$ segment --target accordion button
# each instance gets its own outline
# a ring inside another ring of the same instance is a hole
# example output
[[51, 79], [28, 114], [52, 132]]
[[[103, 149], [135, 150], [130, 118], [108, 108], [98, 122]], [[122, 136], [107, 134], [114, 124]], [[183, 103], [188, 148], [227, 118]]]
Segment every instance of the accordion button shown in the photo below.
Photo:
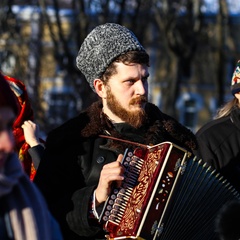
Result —
[[96, 161], [97, 161], [98, 164], [102, 164], [105, 160], [106, 159], [102, 156], [99, 156]]

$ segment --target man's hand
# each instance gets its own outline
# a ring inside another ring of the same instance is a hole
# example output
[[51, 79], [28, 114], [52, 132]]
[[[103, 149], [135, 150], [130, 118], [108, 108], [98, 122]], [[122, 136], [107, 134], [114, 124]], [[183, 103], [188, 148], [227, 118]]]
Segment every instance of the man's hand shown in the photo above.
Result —
[[100, 174], [100, 177], [98, 185], [95, 193], [96, 199], [96, 206], [100, 205], [102, 202], [106, 201], [111, 191], [112, 182], [115, 181], [116, 181], [117, 185], [120, 186], [121, 182], [124, 178], [124, 168], [121, 163], [123, 156], [124, 155], [120, 154], [115, 162], [114, 162], [104, 165], [102, 170]]

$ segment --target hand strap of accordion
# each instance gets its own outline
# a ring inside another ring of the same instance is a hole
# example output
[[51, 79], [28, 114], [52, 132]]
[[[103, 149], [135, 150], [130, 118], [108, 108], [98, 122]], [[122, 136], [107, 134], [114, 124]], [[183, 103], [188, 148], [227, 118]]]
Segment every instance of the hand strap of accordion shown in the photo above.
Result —
[[99, 137], [100, 137], [113, 140], [122, 142], [137, 146], [142, 148], [147, 149], [148, 147], [147, 145], [139, 143], [126, 140], [110, 136], [104, 135], [99, 135]]

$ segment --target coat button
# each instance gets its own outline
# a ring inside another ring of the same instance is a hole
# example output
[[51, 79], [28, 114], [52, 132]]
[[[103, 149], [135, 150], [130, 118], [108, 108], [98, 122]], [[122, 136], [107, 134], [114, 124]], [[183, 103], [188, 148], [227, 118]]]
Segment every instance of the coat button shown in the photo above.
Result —
[[97, 159], [97, 163], [100, 164], [102, 164], [105, 160], [106, 159], [102, 156], [99, 156]]

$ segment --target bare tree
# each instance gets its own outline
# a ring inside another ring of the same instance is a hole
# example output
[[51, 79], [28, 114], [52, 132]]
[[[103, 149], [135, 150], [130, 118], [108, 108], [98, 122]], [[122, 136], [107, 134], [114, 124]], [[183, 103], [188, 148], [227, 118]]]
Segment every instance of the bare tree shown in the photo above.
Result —
[[[2, 71], [13, 58], [16, 63], [10, 75], [20, 79], [27, 85], [35, 110], [35, 115], [43, 124], [44, 130], [55, 126], [44, 126], [49, 122], [42, 107], [43, 95], [41, 91], [42, 81], [47, 78], [57, 79], [59, 68], [64, 74], [63, 80], [67, 86], [72, 86], [76, 94], [75, 100], [77, 105], [79, 98], [83, 100], [81, 105], [77, 110], [84, 108], [97, 99], [96, 95], [91, 89], [81, 73], [76, 67], [75, 60], [81, 44], [88, 33], [97, 25], [107, 22], [114, 22], [125, 25], [134, 32], [150, 54], [151, 60], [151, 84], [161, 84], [162, 92], [161, 106], [163, 111], [176, 117], [175, 104], [182, 86], [191, 86], [192, 81], [199, 83], [207, 83], [217, 85], [217, 96], [219, 105], [223, 102], [226, 73], [226, 64], [230, 58], [234, 62], [237, 57], [239, 50], [236, 31], [229, 28], [229, 18], [226, 1], [219, 1], [219, 12], [214, 22], [209, 24], [200, 10], [203, 0], [133, 0], [129, 1], [125, 0], [31, 0], [23, 2], [36, 7], [40, 14], [38, 19], [33, 19], [31, 22], [19, 19], [13, 10], [13, 5], [17, 3], [22, 4], [21, 0], [3, 0], [0, 4], [0, 30], [1, 34], [0, 49], [0, 59]], [[66, 22], [61, 15], [61, 10], [66, 7], [72, 11], [66, 31]], [[64, 111], [53, 114], [53, 123], [57, 113], [67, 117]], [[49, 14], [49, 5], [54, 9], [54, 16]], [[46, 43], [46, 34], [48, 38]]]
[[33, 6], [35, 6], [35, 8], [31, 15], [31, 21], [30, 25], [31, 29], [31, 32], [29, 40], [28, 59], [28, 66], [26, 70], [27, 71], [26, 76], [27, 74], [27, 88], [29, 97], [31, 100], [32, 106], [34, 110], [35, 116], [35, 118], [39, 119], [43, 119], [43, 116], [41, 115], [42, 111], [41, 101], [38, 101], [41, 99], [40, 92], [40, 72], [41, 68], [42, 46], [42, 39], [43, 29], [42, 18], [42, 14], [43, 13], [39, 12], [37, 2], [33, 1]]
[[179, 95], [179, 88], [181, 83], [188, 81], [191, 75], [191, 63], [195, 53], [198, 44], [197, 37], [200, 31], [201, 27], [200, 1], [198, 0], [174, 1], [162, 0], [154, 0], [154, 9], [155, 13], [154, 16], [158, 30], [163, 34], [162, 39], [165, 48], [168, 49], [169, 63], [165, 65], [169, 67], [166, 72], [168, 73], [167, 86], [164, 98], [165, 102], [164, 104], [165, 108], [164, 110], [171, 115], [176, 117], [175, 104], [176, 100]]
[[224, 88], [225, 88], [226, 73], [227, 55], [227, 39], [229, 35], [229, 22], [228, 24], [229, 18], [228, 9], [226, 0], [219, 0], [219, 12], [217, 16], [217, 22], [216, 26], [217, 30], [217, 36], [216, 41], [217, 39], [217, 62], [216, 66], [217, 86], [217, 97], [218, 101], [217, 105], [220, 106], [224, 103], [224, 98], [225, 92]]

